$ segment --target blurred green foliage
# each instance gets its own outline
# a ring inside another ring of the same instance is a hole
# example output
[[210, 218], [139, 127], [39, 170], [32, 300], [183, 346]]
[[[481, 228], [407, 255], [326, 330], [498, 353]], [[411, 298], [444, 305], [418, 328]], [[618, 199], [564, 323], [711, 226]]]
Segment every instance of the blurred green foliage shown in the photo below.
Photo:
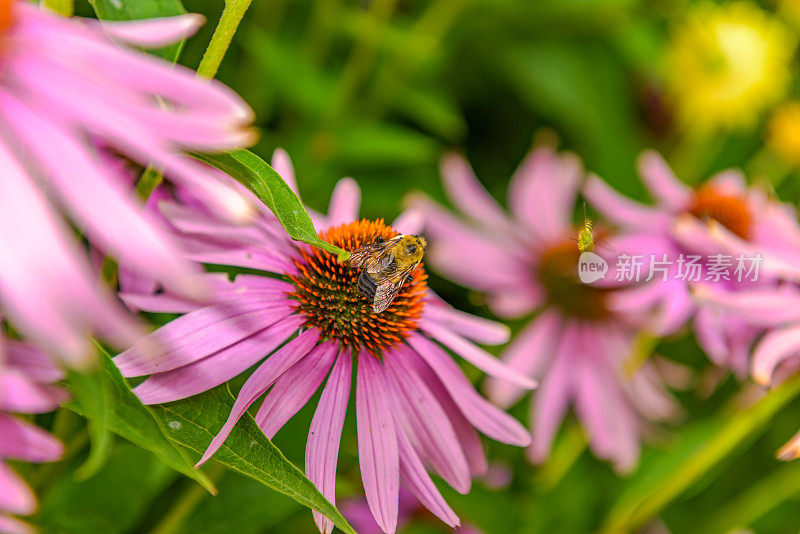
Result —
[[[730, 165], [745, 168], [751, 180], [771, 182], [784, 201], [796, 202], [800, 189], [797, 172], [783, 167], [764, 147], [764, 122], [751, 129], [688, 141], [680, 134], [663, 93], [660, 63], [671, 19], [679, 16], [692, 1], [676, 0], [256, 0], [247, 13], [216, 76], [239, 92], [254, 108], [261, 137], [253, 152], [268, 160], [273, 148], [284, 147], [293, 158], [302, 199], [312, 208], [324, 210], [335, 183], [342, 176], [354, 176], [363, 190], [363, 216], [391, 219], [401, 211], [403, 195], [419, 188], [442, 201], [437, 162], [449, 150], [463, 151], [488, 189], [502, 202], [510, 176], [538, 133], [548, 128], [558, 135], [562, 147], [579, 153], [586, 167], [634, 198], [647, 199], [634, 169], [638, 151], [649, 146], [665, 153], [681, 177], [692, 183]], [[681, 424], [661, 430], [644, 453], [638, 471], [619, 478], [608, 465], [593, 458], [581, 445], [580, 431], [568, 423], [560, 432], [551, 463], [536, 468], [527, 463], [523, 451], [486, 441], [490, 457], [509, 466], [515, 476], [507, 488], [493, 490], [478, 480], [469, 495], [462, 496], [439, 484], [461, 519], [490, 533], [582, 533], [600, 530], [625, 493], [682, 466], [682, 460], [715, 439], [715, 430], [731, 422], [742, 387], [734, 377], [723, 374], [715, 388], [701, 387], [714, 376], [710, 365], [688, 333], [660, 342], [657, 352], [689, 366], [695, 373], [691, 389], [677, 393], [686, 414]], [[197, 486], [166, 468], [151, 454], [118, 439], [106, 466], [93, 478], [80, 483], [62, 476], [45, 492], [38, 520], [48, 532], [315, 532], [310, 513], [289, 499], [235, 473], [218, 473], [219, 497], [196, 493]], [[683, 491], [646, 525], [652, 531], [723, 533], [743, 526], [765, 534], [796, 532], [800, 529], [800, 466], [778, 462], [773, 454], [800, 426], [800, 400], [794, 399]], [[222, 0], [185, 0], [186, 10], [205, 14], [209, 22], [185, 46], [180, 62], [196, 69], [222, 8]], [[346, 422], [339, 462], [339, 501], [360, 491], [352, 412]], [[295, 464], [302, 465], [306, 437], [316, 397], [276, 436], [275, 443]], [[430, 285], [456, 306], [486, 316], [492, 316], [479, 297], [433, 275]], [[443, 532], [445, 528], [423, 518], [407, 532]], [[520, 419], [527, 420], [528, 405], [525, 401], [512, 410]], [[88, 7], [78, 2], [77, 11], [88, 15]]]

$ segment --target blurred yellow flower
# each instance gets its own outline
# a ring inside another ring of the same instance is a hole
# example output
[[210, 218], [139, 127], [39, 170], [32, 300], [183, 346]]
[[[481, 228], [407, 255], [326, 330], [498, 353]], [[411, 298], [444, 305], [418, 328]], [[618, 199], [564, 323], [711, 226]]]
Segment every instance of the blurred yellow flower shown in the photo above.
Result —
[[794, 101], [785, 104], [779, 107], [772, 116], [769, 123], [767, 142], [770, 149], [779, 156], [792, 164], [800, 166], [800, 102]]
[[749, 1], [737, 1], [721, 5], [706, 3], [696, 5], [682, 24], [676, 28], [665, 58], [667, 91], [677, 110], [679, 119], [684, 127], [708, 132], [718, 128], [736, 128], [752, 126], [764, 109], [776, 102], [784, 95], [791, 77], [790, 66], [796, 44], [794, 36], [778, 20]]

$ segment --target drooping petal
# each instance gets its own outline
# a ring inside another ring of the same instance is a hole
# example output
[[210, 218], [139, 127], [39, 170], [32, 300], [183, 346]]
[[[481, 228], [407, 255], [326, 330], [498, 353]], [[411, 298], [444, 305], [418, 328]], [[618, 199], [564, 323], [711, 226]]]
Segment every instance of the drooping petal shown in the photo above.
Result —
[[691, 189], [679, 181], [661, 155], [653, 151], [646, 151], [639, 157], [639, 171], [646, 185], [653, 196], [662, 205], [673, 210], [684, 209], [691, 201], [692, 194]]
[[450, 200], [466, 215], [472, 219], [486, 225], [506, 230], [512, 227], [510, 220], [498, 203], [485, 189], [474, 174], [467, 161], [457, 154], [448, 154], [441, 160], [440, 169], [444, 186]]
[[753, 354], [752, 369], [753, 378], [758, 382], [765, 385], [769, 384], [776, 367], [784, 360], [800, 353], [800, 326], [793, 326], [768, 332], [756, 346]]
[[211, 389], [237, 376], [266, 356], [273, 350], [282, 344], [301, 326], [304, 320], [296, 315], [290, 315], [271, 326], [224, 349], [191, 364], [167, 372], [155, 374], [133, 389], [143, 404], [155, 404], [179, 400]]
[[471, 478], [467, 462], [449, 419], [435, 398], [416, 374], [407, 372], [404, 354], [396, 352], [386, 352], [383, 359], [388, 393], [393, 399], [396, 406], [395, 419], [413, 446], [446, 481], [457, 491], [464, 494], [470, 490]]
[[[2, 512], [6, 512], [19, 515], [28, 515], [33, 513], [36, 508], [36, 499], [34, 494], [24, 481], [15, 473], [8, 466], [4, 461], [0, 461], [0, 517], [2, 517]], [[6, 532], [2, 528], [2, 524], [0, 524], [0, 532]]]
[[430, 478], [409, 440], [399, 427], [397, 431], [399, 451], [399, 461], [400, 473], [405, 484], [409, 489], [425, 507], [449, 526], [455, 528], [461, 525], [459, 518], [446, 502]]
[[9, 458], [33, 462], [49, 462], [59, 459], [63, 453], [63, 445], [49, 434], [38, 427], [22, 421], [4, 413], [0, 413], [0, 436], [4, 436], [0, 443], [0, 458]]
[[182, 15], [120, 22], [112, 21], [105, 21], [101, 22], [103, 31], [113, 38], [121, 40], [133, 45], [150, 48], [162, 47], [189, 36], [195, 33], [197, 29], [203, 25], [205, 18], [201, 15], [188, 13]]
[[[159, 223], [140, 208], [122, 191], [116, 188], [96, 162], [91, 160], [84, 147], [79, 146], [65, 129], [60, 127], [52, 120], [45, 120], [8, 94], [0, 93], [0, 105], [8, 122], [22, 138], [35, 157], [48, 171], [51, 178], [47, 185], [52, 186], [69, 209], [75, 221], [83, 227], [99, 246], [124, 262], [163, 281], [176, 291], [187, 294], [201, 295], [203, 288], [199, 272], [191, 263], [182, 259], [177, 245], [167, 233], [161, 231]], [[92, 196], [91, 209], [87, 209], [87, 194]]]
[[5, 362], [10, 368], [18, 370], [31, 379], [40, 383], [51, 383], [60, 380], [64, 377], [64, 371], [53, 363], [44, 352], [40, 350], [31, 344], [9, 339], [4, 339], [0, 351], [5, 350], [6, 361]]
[[523, 426], [512, 417], [487, 401], [478, 394], [449, 355], [435, 343], [415, 332], [408, 337], [408, 343], [421, 358], [425, 361], [440, 380], [464, 415], [476, 428], [486, 435], [498, 441], [519, 446], [526, 446], [530, 444], [530, 436]]
[[445, 305], [428, 304], [424, 309], [425, 317], [448, 329], [476, 342], [491, 345], [499, 345], [508, 341], [510, 334], [509, 328], [505, 325], [460, 311]]
[[524, 376], [508, 367], [493, 356], [454, 333], [449, 329], [428, 321], [421, 322], [421, 328], [437, 340], [474, 365], [493, 377], [510, 382], [523, 388], [532, 389], [536, 387], [536, 381]]
[[626, 227], [655, 229], [662, 228], [667, 228], [670, 222], [670, 218], [654, 209], [635, 202], [621, 195], [615, 191], [596, 175], [589, 175], [584, 186], [583, 194], [595, 208], [606, 218], [615, 223]]
[[283, 303], [266, 303], [258, 299], [223, 303], [205, 307], [182, 316], [165, 325], [152, 334], [142, 339], [113, 360], [125, 377], [140, 376], [169, 371], [194, 362], [223, 349], [261, 330], [287, 316], [292, 311]]
[[256, 416], [256, 422], [267, 437], [272, 439], [282, 426], [304, 406], [319, 387], [333, 364], [337, 349], [333, 343], [327, 343], [316, 347], [306, 356], [282, 375], [277, 381], [265, 398]]
[[377, 523], [386, 534], [394, 534], [397, 525], [399, 482], [399, 462], [398, 443], [391, 408], [385, 395], [386, 388], [383, 370], [377, 359], [366, 352], [361, 352], [358, 358], [356, 397], [356, 411], [358, 442], [359, 464], [367, 502]]
[[483, 446], [480, 437], [475, 429], [455, 403], [447, 390], [428, 365], [409, 347], [397, 349], [402, 356], [406, 365], [422, 380], [447, 415], [457, 436], [472, 475], [479, 476], [485, 474], [488, 468], [488, 464]]
[[303, 332], [272, 355], [251, 375], [242, 387], [232, 408], [228, 418], [222, 428], [213, 439], [197, 465], [198, 467], [208, 461], [222, 445], [229, 435], [240, 418], [253, 402], [259, 397], [284, 373], [306, 355], [314, 346], [319, 338], [318, 330], [311, 329]]
[[[555, 313], [545, 311], [542, 315], [533, 320], [518, 334], [502, 356], [504, 363], [511, 369], [526, 377], [540, 377], [551, 358], [551, 352], [559, 335], [560, 321], [559, 316]], [[486, 391], [490, 400], [504, 408], [510, 406], [524, 394], [525, 390], [515, 385], [496, 378], [488, 378]]]
[[552, 364], [543, 379], [540, 389], [532, 399], [532, 444], [528, 451], [529, 458], [536, 463], [540, 463], [548, 457], [552, 442], [569, 405], [569, 401], [574, 392], [574, 384], [576, 369], [575, 353], [578, 348], [578, 336], [574, 327], [566, 326], [561, 334], [560, 341], [552, 360]]
[[[305, 459], [307, 476], [330, 502], [335, 504], [335, 480], [340, 440], [350, 394], [351, 380], [351, 353], [346, 350], [339, 354], [324, 389], [310, 426]], [[329, 519], [315, 511], [314, 518], [318, 529], [325, 534], [332, 532], [333, 524]]]
[[45, 413], [55, 410], [60, 404], [68, 398], [67, 392], [55, 386], [34, 383], [23, 374], [13, 369], [0, 373], [0, 410], [12, 413]]

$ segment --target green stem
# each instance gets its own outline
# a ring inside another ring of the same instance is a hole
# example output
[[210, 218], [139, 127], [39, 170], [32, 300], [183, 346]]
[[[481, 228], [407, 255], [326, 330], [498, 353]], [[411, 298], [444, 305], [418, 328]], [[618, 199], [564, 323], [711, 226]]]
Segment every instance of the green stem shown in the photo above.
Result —
[[41, 5], [50, 11], [65, 17], [69, 17], [73, 15], [74, 9], [74, 0], [41, 0]]
[[[171, 534], [181, 532], [183, 524], [186, 520], [200, 503], [208, 494], [207, 490], [203, 487], [191, 481], [184, 492], [175, 502], [162, 518], [149, 533], [152, 534]], [[212, 463], [209, 467], [206, 474], [212, 482], [216, 483], [226, 471], [223, 465], [216, 463]]]
[[205, 52], [197, 71], [197, 75], [206, 78], [213, 78], [216, 74], [223, 58], [242, 19], [252, 0], [226, 0], [223, 11], [217, 26]]
[[670, 503], [699, 480], [731, 453], [743, 442], [764, 427], [778, 411], [800, 394], [800, 375], [796, 375], [778, 386], [753, 405], [730, 417], [730, 421], [726, 424], [707, 441], [677, 469], [672, 472], [664, 481], [651, 491], [644, 493], [623, 509], [612, 512], [600, 532], [612, 533], [637, 531], [660, 513]]

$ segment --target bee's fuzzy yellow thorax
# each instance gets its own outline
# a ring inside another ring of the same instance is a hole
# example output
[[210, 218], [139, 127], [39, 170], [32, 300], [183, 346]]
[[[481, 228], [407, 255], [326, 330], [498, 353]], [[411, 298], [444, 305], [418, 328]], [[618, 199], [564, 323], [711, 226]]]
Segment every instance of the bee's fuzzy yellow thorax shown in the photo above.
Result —
[[[361, 270], [340, 264], [333, 255], [315, 248], [301, 246], [297, 247], [301, 257], [294, 261], [299, 273], [290, 277], [295, 289], [290, 295], [299, 302], [296, 309], [307, 316], [306, 325], [320, 329], [323, 337], [340, 341], [342, 345], [365, 350], [374, 355], [380, 355], [382, 350], [398, 344], [412, 331], [417, 330], [417, 323], [422, 314], [427, 287], [426, 282], [427, 277], [422, 266], [417, 266], [411, 273], [409, 278], [388, 308], [382, 313], [375, 313], [369, 300], [357, 290], [357, 282]], [[363, 220], [332, 228], [320, 233], [320, 238], [350, 252], [375, 241], [378, 236], [388, 242], [397, 239], [397, 246], [418, 245], [420, 258], [424, 250], [425, 240], [417, 236], [401, 235], [381, 220]]]

